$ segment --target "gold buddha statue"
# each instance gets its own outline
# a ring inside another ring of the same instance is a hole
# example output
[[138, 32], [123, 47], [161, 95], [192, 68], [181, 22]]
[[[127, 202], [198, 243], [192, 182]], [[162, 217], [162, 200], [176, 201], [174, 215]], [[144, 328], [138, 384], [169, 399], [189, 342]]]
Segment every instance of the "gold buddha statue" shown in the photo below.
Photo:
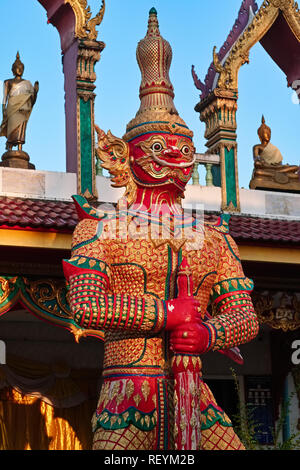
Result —
[[262, 116], [262, 122], [257, 132], [260, 140], [261, 144], [255, 145], [253, 148], [253, 156], [255, 161], [259, 160], [263, 165], [278, 165], [282, 164], [283, 157], [279, 149], [270, 142], [271, 136], [271, 131], [270, 127], [265, 124], [264, 116]]
[[[6, 136], [6, 148], [7, 152], [2, 155], [2, 159], [0, 166], [8, 166], [13, 167], [34, 169], [34, 165], [29, 162], [29, 155], [23, 151], [22, 147], [25, 142], [26, 129], [32, 109], [36, 101], [39, 88], [39, 84], [37, 80], [33, 86], [30, 81], [23, 78], [24, 64], [21, 62], [19, 53], [17, 53], [15, 61], [12, 66], [12, 70], [14, 78], [8, 79], [4, 81], [3, 98], [2, 109], [3, 119], [0, 128], [0, 136]], [[17, 150], [13, 150], [13, 147], [17, 147]]]
[[260, 189], [280, 191], [300, 192], [300, 183], [298, 174], [300, 166], [283, 164], [283, 157], [279, 149], [270, 142], [271, 138], [271, 131], [270, 127], [266, 125], [264, 117], [262, 115], [262, 122], [257, 132], [261, 143], [253, 147], [254, 168], [251, 181], [249, 185], [250, 189]]

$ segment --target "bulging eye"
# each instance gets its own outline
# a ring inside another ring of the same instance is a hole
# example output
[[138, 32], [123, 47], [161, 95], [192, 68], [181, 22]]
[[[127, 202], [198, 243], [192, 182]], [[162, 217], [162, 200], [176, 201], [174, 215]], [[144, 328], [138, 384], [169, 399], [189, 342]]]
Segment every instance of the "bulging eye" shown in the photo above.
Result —
[[181, 149], [181, 152], [185, 155], [189, 155], [191, 151], [190, 147], [188, 145], [184, 145]]
[[151, 146], [153, 147], [151, 147], [154, 152], [160, 152], [162, 149], [163, 148], [161, 143], [160, 142], [156, 142]]

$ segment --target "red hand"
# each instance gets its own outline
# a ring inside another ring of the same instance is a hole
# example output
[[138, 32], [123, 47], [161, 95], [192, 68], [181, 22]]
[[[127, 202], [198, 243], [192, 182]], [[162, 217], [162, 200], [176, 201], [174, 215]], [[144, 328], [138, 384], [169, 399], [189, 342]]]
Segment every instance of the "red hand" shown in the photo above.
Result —
[[205, 326], [201, 324], [200, 307], [200, 302], [193, 298], [193, 288], [192, 275], [188, 264], [186, 258], [183, 258], [179, 271], [177, 279], [178, 295], [177, 302], [181, 301], [183, 309], [192, 307], [192, 310], [182, 310], [182, 312], [187, 311], [186, 320], [188, 317], [188, 321], [182, 322], [171, 332], [171, 346], [174, 351], [178, 353], [201, 353], [205, 351], [209, 343], [209, 333]]
[[209, 340], [209, 334], [207, 328], [203, 324], [197, 323], [192, 324], [188, 325], [178, 328], [171, 332], [170, 343], [171, 348], [174, 352], [184, 354], [202, 354], [208, 350]]

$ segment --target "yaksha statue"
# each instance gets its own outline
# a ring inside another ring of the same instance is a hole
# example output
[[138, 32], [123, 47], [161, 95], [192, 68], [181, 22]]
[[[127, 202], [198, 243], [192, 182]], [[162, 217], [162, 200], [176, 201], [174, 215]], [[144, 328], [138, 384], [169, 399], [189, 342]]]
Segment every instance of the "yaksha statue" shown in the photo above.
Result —
[[[186, 184], [192, 175], [194, 160], [193, 134], [178, 114], [173, 102], [174, 95], [169, 73], [172, 53], [170, 44], [160, 36], [156, 10], [151, 8], [146, 37], [138, 43], [137, 58], [142, 76], [140, 91], [141, 104], [136, 116], [128, 125], [123, 140], [98, 129], [98, 152], [104, 167], [110, 171], [114, 187], [126, 186], [125, 196], [119, 201], [117, 211], [102, 211], [93, 207], [81, 196], [74, 196], [80, 220], [74, 232], [71, 259], [64, 262], [64, 272], [69, 284], [70, 306], [78, 331], [104, 330], [103, 384], [98, 404], [92, 422], [94, 437], [93, 448], [111, 450], [225, 449], [232, 450], [244, 448], [225, 413], [217, 404], [211, 391], [203, 381], [199, 356], [211, 351], [224, 350], [249, 341], [258, 333], [258, 324], [249, 293], [253, 289], [252, 281], [246, 278], [242, 269], [236, 245], [228, 233], [228, 225], [221, 220], [217, 223], [203, 224], [200, 219], [184, 213], [181, 204]], [[214, 316], [208, 316], [207, 309], [209, 302], [213, 304]]]

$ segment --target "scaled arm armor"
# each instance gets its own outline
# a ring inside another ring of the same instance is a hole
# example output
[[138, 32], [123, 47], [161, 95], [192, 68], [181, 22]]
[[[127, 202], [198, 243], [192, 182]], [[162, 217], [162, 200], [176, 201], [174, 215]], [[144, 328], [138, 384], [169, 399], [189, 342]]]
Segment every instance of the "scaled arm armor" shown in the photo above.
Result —
[[165, 326], [166, 318], [166, 309], [165, 302], [146, 295], [142, 296], [129, 295], [120, 293], [112, 293], [110, 289], [110, 275], [111, 269], [109, 255], [108, 243], [101, 243], [95, 234], [100, 230], [96, 228], [100, 222], [84, 218], [77, 226], [74, 232], [72, 254], [71, 259], [63, 262], [64, 272], [69, 284], [69, 301], [74, 320], [83, 329], [138, 329], [155, 332], [159, 331]]
[[227, 349], [251, 341], [258, 333], [259, 326], [250, 295], [253, 288], [253, 282], [245, 276], [240, 262], [238, 249], [232, 238], [227, 234], [222, 234], [222, 240], [220, 246], [221, 250], [221, 254], [216, 277], [211, 293], [211, 299], [213, 310], [213, 318], [203, 322], [209, 334], [209, 338], [207, 350]]

